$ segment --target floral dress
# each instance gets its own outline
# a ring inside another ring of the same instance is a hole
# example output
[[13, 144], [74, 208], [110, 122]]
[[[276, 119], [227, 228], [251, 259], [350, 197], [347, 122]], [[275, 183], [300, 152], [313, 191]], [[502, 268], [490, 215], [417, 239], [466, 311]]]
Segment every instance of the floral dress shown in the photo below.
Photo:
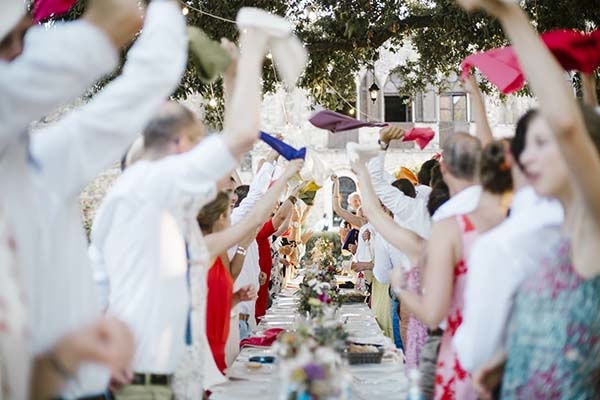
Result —
[[[426, 326], [410, 312], [408, 319], [405, 348], [407, 372], [418, 367], [418, 363], [421, 350], [427, 340], [428, 335]], [[420, 279], [420, 268], [416, 266], [405, 273], [405, 280], [407, 283], [408, 290], [415, 293], [419, 293], [421, 288]]]
[[584, 280], [573, 268], [570, 253], [571, 248], [569, 240], [564, 239], [550, 249], [549, 256], [543, 261], [545, 265], [539, 271], [524, 282], [517, 293], [513, 313], [509, 322], [507, 338], [508, 359], [502, 385], [502, 399], [600, 399], [600, 276]]
[[447, 326], [442, 337], [436, 371], [434, 399], [439, 400], [450, 400], [454, 399], [463, 400], [477, 399], [477, 395], [473, 388], [469, 373], [463, 369], [452, 346], [452, 340], [458, 328], [462, 322], [462, 314], [464, 306], [464, 291], [468, 269], [464, 260], [468, 259], [472, 246], [478, 237], [478, 234], [470, 220], [465, 214], [456, 217], [461, 228], [463, 245], [462, 258], [454, 269], [454, 278], [452, 298], [447, 320]]

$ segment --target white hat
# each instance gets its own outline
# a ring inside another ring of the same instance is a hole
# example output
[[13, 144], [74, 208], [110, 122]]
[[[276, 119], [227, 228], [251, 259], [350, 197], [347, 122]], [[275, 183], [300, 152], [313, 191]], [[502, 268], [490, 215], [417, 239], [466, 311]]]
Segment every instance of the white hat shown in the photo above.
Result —
[[2, 40], [17, 24], [20, 20], [25, 14], [25, 2], [22, 0], [0, 0], [0, 40]]

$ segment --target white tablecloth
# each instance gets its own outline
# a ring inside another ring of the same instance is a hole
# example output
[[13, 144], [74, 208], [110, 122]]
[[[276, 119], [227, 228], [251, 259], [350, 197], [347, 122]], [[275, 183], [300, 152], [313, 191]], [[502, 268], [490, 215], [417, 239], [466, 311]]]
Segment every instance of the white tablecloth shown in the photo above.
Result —
[[[346, 328], [350, 335], [349, 340], [361, 343], [380, 344], [389, 350], [381, 363], [349, 366], [353, 377], [352, 392], [352, 399], [370, 399], [377, 398], [389, 400], [405, 399], [408, 389], [408, 385], [401, 353], [395, 353], [393, 343], [381, 331], [370, 308], [365, 304], [352, 304], [342, 306], [338, 312], [339, 317], [346, 323]], [[264, 364], [260, 369], [250, 369], [246, 365], [250, 357], [258, 355], [271, 355], [269, 348], [244, 348], [227, 372], [229, 382], [213, 388], [211, 400], [231, 400], [272, 399], [275, 391], [275, 365]], [[280, 328], [292, 330], [298, 325], [298, 314], [296, 307], [298, 299], [293, 295], [295, 288], [287, 288], [275, 301], [257, 328], [257, 333], [270, 328]]]

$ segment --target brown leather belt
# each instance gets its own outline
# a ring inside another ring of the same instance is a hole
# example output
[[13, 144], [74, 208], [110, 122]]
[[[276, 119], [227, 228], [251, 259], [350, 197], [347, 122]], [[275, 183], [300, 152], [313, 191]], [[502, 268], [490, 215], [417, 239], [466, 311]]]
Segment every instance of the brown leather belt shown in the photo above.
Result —
[[240, 313], [239, 315], [239, 319], [240, 321], [244, 321], [247, 322], [249, 320], [250, 316], [249, 314], [244, 314]]
[[159, 374], [153, 374], [149, 373], [145, 374], [139, 373], [135, 373], [131, 382], [132, 385], [154, 385], [167, 386], [171, 384], [173, 375]]

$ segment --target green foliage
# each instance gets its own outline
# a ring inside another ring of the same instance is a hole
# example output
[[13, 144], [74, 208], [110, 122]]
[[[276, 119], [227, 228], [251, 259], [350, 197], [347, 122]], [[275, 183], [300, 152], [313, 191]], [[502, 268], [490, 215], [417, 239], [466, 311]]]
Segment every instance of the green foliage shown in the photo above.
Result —
[[[508, 44], [497, 22], [482, 14], [467, 14], [457, 7], [453, 0], [256, 0], [233, 0], [223, 1], [201, 0], [185, 0], [189, 7], [188, 24], [198, 26], [214, 39], [225, 37], [235, 41], [238, 33], [234, 24], [210, 17], [195, 10], [200, 10], [234, 21], [237, 11], [244, 6], [259, 7], [288, 18], [296, 23], [296, 32], [311, 54], [305, 75], [300, 79], [300, 86], [308, 89], [316, 102], [329, 109], [340, 109], [344, 99], [354, 103], [356, 95], [354, 76], [361, 67], [371, 65], [377, 58], [377, 49], [388, 41], [393, 52], [410, 39], [420, 55], [418, 61], [399, 66], [397, 71], [405, 77], [404, 94], [417, 93], [429, 83], [443, 87], [442, 77], [450, 71], [456, 71], [463, 58], [474, 52]], [[591, 29], [600, 25], [600, 8], [597, 0], [527, 0], [524, 6], [540, 31], [561, 28]], [[208, 98], [214, 96], [222, 98], [219, 82], [211, 87], [199, 82], [191, 63], [174, 97], [180, 98], [196, 91]], [[270, 61], [266, 60], [264, 68], [264, 89], [268, 93], [277, 87], [277, 78]], [[221, 100], [219, 107], [208, 109], [207, 122], [212, 125], [220, 125]], [[81, 0], [69, 18], [77, 17], [84, 7]]]

